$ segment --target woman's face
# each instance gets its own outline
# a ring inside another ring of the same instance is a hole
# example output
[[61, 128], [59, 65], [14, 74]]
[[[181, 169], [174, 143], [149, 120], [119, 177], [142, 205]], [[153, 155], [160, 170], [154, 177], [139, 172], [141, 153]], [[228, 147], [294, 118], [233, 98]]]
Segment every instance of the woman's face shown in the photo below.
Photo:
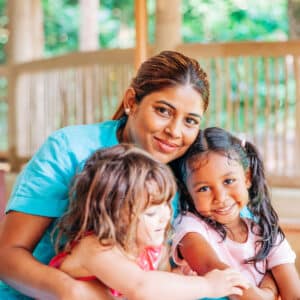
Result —
[[136, 102], [133, 90], [130, 90], [124, 101], [124, 107], [130, 108], [127, 122], [123, 134], [123, 141], [135, 144], [141, 148], [149, 152], [155, 158], [164, 163], [167, 163], [183, 155], [189, 147], [194, 141], [199, 131], [200, 122], [204, 111], [203, 101], [200, 94], [190, 85], [186, 85], [167, 88], [151, 93], [145, 96], [140, 103]]

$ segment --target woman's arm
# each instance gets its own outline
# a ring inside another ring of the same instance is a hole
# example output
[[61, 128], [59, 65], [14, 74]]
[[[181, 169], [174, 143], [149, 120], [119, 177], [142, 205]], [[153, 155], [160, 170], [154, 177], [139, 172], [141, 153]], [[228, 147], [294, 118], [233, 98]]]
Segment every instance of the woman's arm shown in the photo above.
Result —
[[[203, 275], [212, 270], [216, 269], [223, 270], [229, 268], [229, 266], [221, 261], [216, 253], [210, 244], [198, 233], [189, 233], [184, 236], [178, 246], [180, 253], [187, 262], [193, 271], [196, 271], [198, 275]], [[237, 296], [232, 297], [232, 299], [248, 300], [252, 299], [261, 300], [272, 300], [277, 299], [277, 293], [273, 293], [270, 289], [264, 286], [258, 287], [252, 285], [249, 289], [245, 290], [242, 296], [235, 297]]]
[[[204, 277], [179, 275], [168, 272], [158, 271], [151, 271], [149, 272], [141, 270], [136, 263], [128, 258], [125, 254], [115, 247], [108, 249], [104, 249], [96, 238], [92, 236], [88, 236], [82, 240], [72, 251], [72, 255], [76, 256], [75, 261], [90, 274], [94, 275], [102, 282], [106, 285], [120, 292], [127, 298], [131, 300], [146, 300], [150, 299], [175, 300], [193, 299], [205, 297], [219, 297], [231, 294], [241, 294], [242, 288], [249, 287], [238, 273], [232, 270], [222, 271], [215, 270]], [[218, 284], [218, 290], [214, 289], [216, 284]]]
[[272, 273], [278, 286], [279, 292], [280, 295], [282, 300], [299, 299], [300, 299], [300, 282], [299, 275], [294, 264], [282, 264], [272, 268]]
[[62, 299], [66, 300], [77, 299], [87, 299], [92, 300], [97, 299], [93, 292], [88, 286], [73, 279], [66, 274], [58, 270], [39, 263], [32, 255], [32, 251], [51, 222], [51, 218], [35, 216], [12, 211], [5, 216], [1, 222], [0, 227], [0, 278], [7, 283], [22, 293], [31, 297], [42, 299]]

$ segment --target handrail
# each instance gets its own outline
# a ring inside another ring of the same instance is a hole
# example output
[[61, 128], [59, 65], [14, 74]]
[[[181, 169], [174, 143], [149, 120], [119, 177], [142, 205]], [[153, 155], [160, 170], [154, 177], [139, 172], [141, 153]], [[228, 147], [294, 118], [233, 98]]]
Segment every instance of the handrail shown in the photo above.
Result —
[[300, 40], [293, 40], [291, 41], [269, 42], [263, 42], [259, 41], [218, 43], [200, 44], [182, 44], [177, 47], [176, 50], [180, 51], [191, 57], [200, 58], [229, 57], [248, 56], [275, 57], [289, 55], [300, 55]]

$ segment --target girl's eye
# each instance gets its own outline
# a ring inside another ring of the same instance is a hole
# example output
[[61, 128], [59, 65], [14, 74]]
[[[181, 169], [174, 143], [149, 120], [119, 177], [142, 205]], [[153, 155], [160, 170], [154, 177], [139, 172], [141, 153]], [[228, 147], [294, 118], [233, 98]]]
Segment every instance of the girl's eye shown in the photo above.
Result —
[[155, 108], [156, 112], [158, 112], [160, 115], [165, 116], [167, 117], [172, 115], [172, 111], [168, 108], [160, 106], [161, 107], [157, 107]]
[[229, 185], [234, 183], [235, 181], [235, 179], [229, 178], [230, 179], [225, 179], [224, 182], [226, 185]]
[[205, 192], [209, 191], [209, 187], [207, 186], [203, 186], [197, 189], [199, 190], [196, 191], [201, 192]]
[[155, 216], [157, 214], [157, 210], [155, 208], [151, 207], [152, 208], [148, 208], [144, 213], [146, 216], [151, 217]]
[[199, 120], [194, 118], [189, 117], [187, 118], [186, 119], [186, 123], [190, 126], [199, 126], [199, 122], [200, 124]]
[[147, 215], [145, 216], [152, 217], [156, 215], [156, 213], [154, 212], [148, 212], [144, 214]]

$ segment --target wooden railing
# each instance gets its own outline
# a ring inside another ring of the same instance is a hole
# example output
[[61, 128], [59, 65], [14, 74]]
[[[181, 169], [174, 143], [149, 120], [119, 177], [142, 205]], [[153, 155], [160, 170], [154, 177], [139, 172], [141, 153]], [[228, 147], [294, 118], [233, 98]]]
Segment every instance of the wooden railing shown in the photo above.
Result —
[[245, 138], [257, 144], [264, 158], [269, 177], [273, 185], [292, 186], [300, 186], [300, 76], [300, 41], [290, 41], [288, 42], [244, 42], [240, 43], [234, 42], [230, 43], [182, 45], [176, 49], [188, 55], [197, 58], [210, 75], [211, 89], [211, 101], [206, 118], [206, 125], [212, 126], [216, 125], [224, 127], [239, 134]]
[[21, 64], [13, 66], [13, 75], [10, 79], [12, 83], [10, 91], [10, 99], [9, 108], [13, 110], [10, 121], [10, 154], [13, 154], [13, 161], [21, 162], [32, 155], [51, 132], [60, 127], [76, 124], [98, 122], [109, 118], [121, 99], [124, 91], [133, 75], [133, 49], [129, 50], [114, 50], [83, 53], [77, 53], [50, 59]]
[[[300, 186], [300, 164], [299, 160], [300, 144], [300, 42], [254, 42], [215, 44], [186, 44], [178, 46], [177, 50], [197, 59], [209, 74], [211, 85], [211, 101], [203, 126], [219, 125], [233, 131], [256, 143], [264, 156], [268, 175], [274, 185], [291, 186]], [[9, 154], [12, 161], [19, 163], [32, 155], [50, 133], [57, 128], [73, 124], [96, 122], [109, 118], [118, 104], [133, 75], [134, 49], [125, 50], [102, 50], [94, 52], [70, 54], [65, 56], [11, 66], [9, 73], [9, 147]]]

